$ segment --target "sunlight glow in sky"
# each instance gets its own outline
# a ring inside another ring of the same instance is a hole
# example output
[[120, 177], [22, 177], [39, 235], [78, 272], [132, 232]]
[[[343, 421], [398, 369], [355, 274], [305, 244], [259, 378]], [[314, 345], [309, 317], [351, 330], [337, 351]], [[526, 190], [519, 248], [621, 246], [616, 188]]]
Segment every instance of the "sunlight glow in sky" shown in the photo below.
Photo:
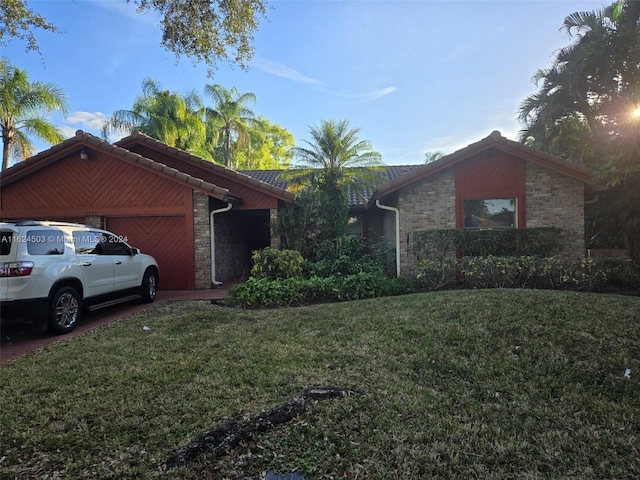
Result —
[[133, 5], [120, 0], [28, 0], [30, 7], [61, 28], [63, 34], [39, 33], [38, 38], [43, 57], [25, 51], [25, 44], [15, 40], [0, 49], [0, 54], [28, 72], [31, 80], [55, 83], [66, 92], [70, 106], [69, 116], [51, 118], [70, 137], [78, 128], [99, 136], [102, 123], [116, 110], [130, 108], [141, 89], [141, 82], [148, 76], [158, 81], [161, 87], [184, 94], [192, 90], [204, 96], [204, 85], [217, 83], [255, 94], [258, 102], [251, 109], [292, 132], [299, 146], [308, 138], [309, 127], [324, 119], [347, 119], [382, 155], [386, 164], [423, 164], [426, 152], [450, 153], [497, 131], [516, 141], [520, 127], [516, 116], [521, 101], [536, 90], [531, 79], [537, 69], [549, 67], [555, 51], [569, 44], [570, 39], [558, 30], [566, 16], [574, 12], [602, 8], [603, 2], [588, 0], [517, 0], [311, 1], [271, 0], [271, 8], [255, 36], [255, 56], [248, 72], [221, 62], [213, 78], [208, 78], [205, 65], [193, 65], [189, 59], [177, 60], [160, 46], [161, 35], [153, 15], [138, 15]]

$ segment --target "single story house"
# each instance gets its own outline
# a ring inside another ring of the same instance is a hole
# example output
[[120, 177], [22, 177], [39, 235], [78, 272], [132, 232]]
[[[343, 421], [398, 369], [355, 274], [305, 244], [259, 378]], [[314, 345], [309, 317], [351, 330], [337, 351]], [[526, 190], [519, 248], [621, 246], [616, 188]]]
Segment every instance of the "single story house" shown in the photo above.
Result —
[[[176, 149], [143, 134], [135, 133], [113, 144], [79, 130], [75, 136], [16, 165], [0, 174], [0, 218], [5, 220], [27, 218], [71, 221], [108, 229], [127, 238], [129, 243], [156, 257], [161, 270], [161, 289], [202, 289], [247, 275], [251, 266], [250, 257], [253, 250], [280, 244], [272, 235], [270, 226], [282, 206], [296, 199], [275, 171], [234, 171]], [[441, 228], [558, 226], [570, 231], [565, 253], [569, 256], [584, 257], [584, 197], [595, 190], [589, 170], [560, 158], [529, 148], [493, 132], [486, 138], [429, 164], [385, 167], [387, 181], [369, 193], [365, 203], [352, 197], [350, 233], [359, 234], [368, 242], [386, 241], [396, 252], [396, 273], [410, 274], [416, 269], [411, 235], [418, 230]]]

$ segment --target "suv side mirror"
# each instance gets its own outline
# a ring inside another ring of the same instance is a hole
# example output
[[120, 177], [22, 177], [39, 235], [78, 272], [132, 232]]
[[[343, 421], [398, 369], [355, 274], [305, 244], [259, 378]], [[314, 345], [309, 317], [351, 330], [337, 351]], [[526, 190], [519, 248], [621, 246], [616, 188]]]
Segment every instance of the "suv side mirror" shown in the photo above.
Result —
[[140, 252], [138, 248], [133, 248], [132, 246], [131, 251], [131, 255], [138, 255]]

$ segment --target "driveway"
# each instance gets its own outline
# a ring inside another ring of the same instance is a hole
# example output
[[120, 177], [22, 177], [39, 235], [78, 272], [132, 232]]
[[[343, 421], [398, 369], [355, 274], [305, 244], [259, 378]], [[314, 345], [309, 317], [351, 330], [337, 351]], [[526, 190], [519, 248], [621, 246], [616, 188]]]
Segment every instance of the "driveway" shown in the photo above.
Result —
[[73, 331], [66, 335], [34, 334], [28, 325], [18, 323], [14, 324], [2, 325], [0, 338], [1, 342], [0, 349], [0, 363], [4, 364], [18, 357], [79, 334], [91, 331], [101, 326], [145, 310], [159, 303], [168, 301], [221, 299], [227, 297], [227, 288], [216, 288], [207, 290], [185, 291], [159, 291], [155, 302], [150, 304], [141, 304], [131, 303], [118, 305], [93, 312], [85, 312], [81, 320]]

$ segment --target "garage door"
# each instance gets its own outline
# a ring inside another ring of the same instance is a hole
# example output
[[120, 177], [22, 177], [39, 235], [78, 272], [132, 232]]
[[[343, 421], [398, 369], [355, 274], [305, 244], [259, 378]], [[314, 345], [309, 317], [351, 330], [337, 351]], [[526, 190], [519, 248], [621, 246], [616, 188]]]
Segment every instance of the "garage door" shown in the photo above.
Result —
[[160, 289], [167, 290], [183, 290], [189, 288], [188, 282], [191, 268], [192, 260], [187, 258], [187, 253], [190, 249], [186, 248], [186, 229], [184, 216], [160, 216], [158, 217], [111, 217], [106, 219], [106, 229], [126, 238], [131, 246], [139, 248], [142, 252], [154, 256], [160, 268]]

